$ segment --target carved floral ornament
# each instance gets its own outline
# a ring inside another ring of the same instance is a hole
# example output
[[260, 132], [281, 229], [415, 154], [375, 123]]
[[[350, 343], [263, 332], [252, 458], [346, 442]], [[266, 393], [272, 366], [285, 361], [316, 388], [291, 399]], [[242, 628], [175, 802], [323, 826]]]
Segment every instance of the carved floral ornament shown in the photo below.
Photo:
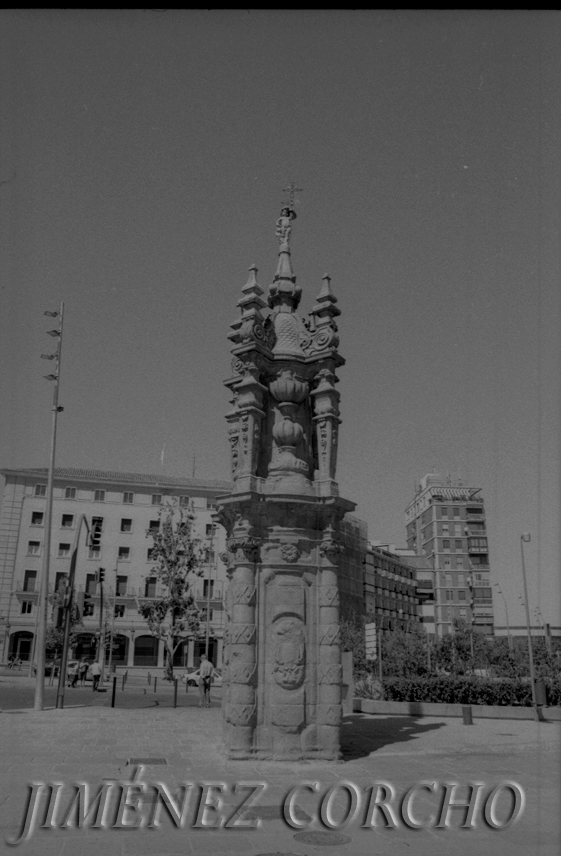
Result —
[[341, 543], [334, 540], [324, 540], [320, 545], [319, 549], [321, 553], [331, 559], [336, 559], [338, 555], [345, 552], [345, 547]]
[[299, 559], [300, 553], [297, 547], [293, 544], [283, 544], [280, 549], [281, 556], [286, 562], [290, 563], [294, 563]]

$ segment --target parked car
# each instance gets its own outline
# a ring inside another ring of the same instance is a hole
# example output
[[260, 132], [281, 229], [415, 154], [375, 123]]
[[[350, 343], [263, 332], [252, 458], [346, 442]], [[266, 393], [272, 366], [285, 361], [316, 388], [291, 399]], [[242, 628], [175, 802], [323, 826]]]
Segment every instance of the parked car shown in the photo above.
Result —
[[[182, 678], [182, 680], [187, 680], [188, 686], [199, 686], [200, 669], [195, 670], [187, 673]], [[218, 669], [214, 669], [212, 674], [211, 685], [215, 687], [222, 687], [222, 674]]]

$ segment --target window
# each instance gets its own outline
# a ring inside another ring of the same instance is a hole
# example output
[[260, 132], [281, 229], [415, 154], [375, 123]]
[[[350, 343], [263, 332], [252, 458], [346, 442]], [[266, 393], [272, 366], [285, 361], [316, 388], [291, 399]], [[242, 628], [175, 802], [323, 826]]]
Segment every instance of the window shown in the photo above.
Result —
[[42, 497], [46, 496], [46, 484], [37, 484], [35, 487], [35, 496]]
[[455, 518], [459, 518], [460, 516], [460, 510], [458, 507], [454, 507], [453, 510], [453, 517]]
[[62, 514], [61, 528], [73, 528], [74, 524], [74, 514]]
[[444, 539], [442, 543], [443, 547], [443, 550], [450, 550], [450, 540], [446, 539]]
[[116, 604], [114, 608], [114, 612], [115, 618], [123, 618], [125, 614], [125, 605], [120, 604]]
[[130, 560], [130, 548], [128, 547], [119, 547], [118, 552], [118, 560], [121, 561], [126, 561]]
[[454, 533], [456, 537], [460, 537], [462, 534], [462, 528], [461, 524], [454, 524]]
[[482, 581], [483, 579], [483, 574], [479, 573], [476, 573], [475, 575], [475, 579], [478, 581]]
[[189, 496], [183, 495], [179, 497], [180, 505], [182, 507], [189, 506], [190, 498]]
[[456, 564], [457, 568], [463, 568], [464, 566], [464, 561], [463, 556], [458, 556], [456, 559]]
[[449, 533], [449, 526], [447, 523], [443, 523], [442, 526], [442, 534], [444, 535], [448, 535]]
[[451, 590], [446, 590], [446, 594], [445, 592], [447, 602], [448, 601], [450, 601], [453, 599], [452, 592]]
[[213, 524], [206, 524], [205, 531], [206, 538], [212, 536], [213, 532]]
[[121, 520], [121, 532], [131, 532], [132, 530], [132, 519], [124, 518], [122, 519]]
[[459, 551], [463, 550], [462, 549], [462, 541], [461, 539], [457, 539], [456, 541], [455, 539], [455, 549]]
[[93, 603], [86, 601], [84, 603], [83, 616], [86, 617], [90, 617], [94, 615], [94, 612], [95, 608]]
[[465, 590], [461, 590], [458, 592], [459, 600], [465, 601], [466, 599], [466, 594]]
[[42, 526], [43, 524], [44, 513], [40, 512], [34, 511], [31, 517], [31, 525], [36, 526]]
[[446, 507], [441, 507], [441, 517], [443, 518], [447, 518], [448, 516], [448, 508]]
[[[209, 594], [209, 580], [205, 580], [203, 584], [203, 597], [207, 597]], [[212, 579], [210, 582], [210, 595], [211, 599], [213, 597], [214, 589], [214, 582]]]
[[71, 545], [68, 543], [59, 543], [58, 552], [58, 558], [65, 558], [70, 557], [70, 553]]
[[146, 578], [145, 589], [145, 597], [152, 598], [156, 596], [156, 585], [157, 581], [156, 577]]
[[123, 495], [123, 504], [133, 504], [134, 500], [134, 493], [132, 492], [124, 492]]
[[27, 551], [28, 555], [40, 555], [41, 542], [37, 541], [28, 541], [28, 549]]
[[86, 586], [85, 590], [86, 594], [96, 594], [97, 586], [97, 581], [96, 574], [88, 573], [86, 576]]
[[76, 497], [76, 488], [74, 487], [66, 487], [65, 490], [65, 498], [68, 499], [75, 499]]
[[154, 505], [160, 505], [162, 501], [162, 495], [160, 494], [154, 494], [153, 496], [152, 494], [151, 504]]
[[95, 490], [94, 493], [94, 501], [99, 502], [104, 502], [105, 500], [105, 490]]
[[147, 553], [147, 561], [152, 561], [153, 559], [154, 552], [154, 548], [148, 548]]
[[22, 601], [21, 608], [21, 614], [28, 614], [32, 612], [32, 602], [30, 601]]
[[90, 547], [89, 550], [88, 558], [91, 559], [99, 559], [101, 556], [101, 549], [98, 545], [97, 547]]
[[128, 578], [127, 576], [118, 575], [116, 579], [116, 594], [119, 596], [124, 596], [126, 593]]
[[30, 592], [34, 592], [36, 584], [37, 576], [37, 571], [31, 570], [26, 570], [24, 577], [23, 591]]
[[451, 559], [449, 558], [445, 558], [444, 561], [444, 568], [446, 569], [451, 568]]
[[56, 573], [55, 582], [55, 590], [57, 593], [62, 585], [66, 586], [66, 583], [68, 579], [68, 575], [65, 573], [58, 572], [60, 573]]

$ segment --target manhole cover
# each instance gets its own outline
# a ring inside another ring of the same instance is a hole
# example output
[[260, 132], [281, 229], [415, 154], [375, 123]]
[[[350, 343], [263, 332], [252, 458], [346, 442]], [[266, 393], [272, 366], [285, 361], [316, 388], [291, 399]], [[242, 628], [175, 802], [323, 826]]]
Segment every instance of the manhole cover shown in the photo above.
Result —
[[300, 842], [312, 845], [325, 846], [335, 846], [350, 843], [352, 839], [350, 837], [338, 833], [330, 832], [314, 831], [316, 832], [302, 832], [294, 835], [294, 839]]
[[[244, 819], [278, 820], [284, 819], [282, 806], [275, 805], [267, 806], [263, 805], [241, 810], [237, 813], [240, 819]], [[298, 806], [293, 806], [292, 813], [295, 819], [308, 822], [312, 819], [309, 815]]]
[[126, 765], [167, 765], [167, 760], [164, 758], [129, 758]]

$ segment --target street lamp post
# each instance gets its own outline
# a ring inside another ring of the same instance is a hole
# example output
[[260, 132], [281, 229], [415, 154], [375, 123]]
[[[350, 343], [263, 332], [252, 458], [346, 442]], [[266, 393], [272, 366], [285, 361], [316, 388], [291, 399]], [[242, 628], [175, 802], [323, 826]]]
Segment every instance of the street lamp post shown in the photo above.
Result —
[[214, 521], [212, 525], [210, 543], [208, 570], [207, 587], [206, 610], [206, 629], [205, 652], [206, 659], [209, 659], [210, 621], [210, 594], [212, 570], [212, 562], [214, 538], [216, 526]]
[[525, 564], [524, 543], [530, 542], [531, 538], [530, 533], [523, 533], [520, 540], [521, 552], [522, 570], [524, 590], [524, 605], [525, 609], [527, 630], [529, 654], [530, 675], [532, 692], [532, 700], [535, 719], [539, 721], [541, 719], [537, 704], [536, 683], [533, 655], [530, 622], [529, 606]]
[[[34, 703], [34, 710], [43, 710], [44, 704], [44, 681], [46, 634], [48, 607], [48, 591], [52, 517], [54, 469], [56, 448], [57, 418], [58, 414], [62, 409], [58, 404], [62, 343], [64, 304], [62, 301], [59, 312], [45, 312], [45, 315], [59, 318], [59, 325], [58, 330], [49, 331], [49, 335], [57, 339], [57, 348], [54, 355], [42, 355], [42, 358], [55, 360], [55, 370], [44, 378], [54, 381], [54, 386], [52, 412], [52, 426], [50, 456], [47, 484], [47, 494], [44, 549], [40, 589], [37, 605], [37, 630], [34, 636], [36, 661], [36, 679]], [[31, 664], [34, 659], [32, 653]]]
[[510, 631], [509, 619], [508, 610], [506, 599], [498, 583], [493, 584], [497, 589], [498, 593], [500, 594], [502, 598], [504, 603], [506, 619], [509, 650], [512, 652], [513, 648], [513, 643]]

